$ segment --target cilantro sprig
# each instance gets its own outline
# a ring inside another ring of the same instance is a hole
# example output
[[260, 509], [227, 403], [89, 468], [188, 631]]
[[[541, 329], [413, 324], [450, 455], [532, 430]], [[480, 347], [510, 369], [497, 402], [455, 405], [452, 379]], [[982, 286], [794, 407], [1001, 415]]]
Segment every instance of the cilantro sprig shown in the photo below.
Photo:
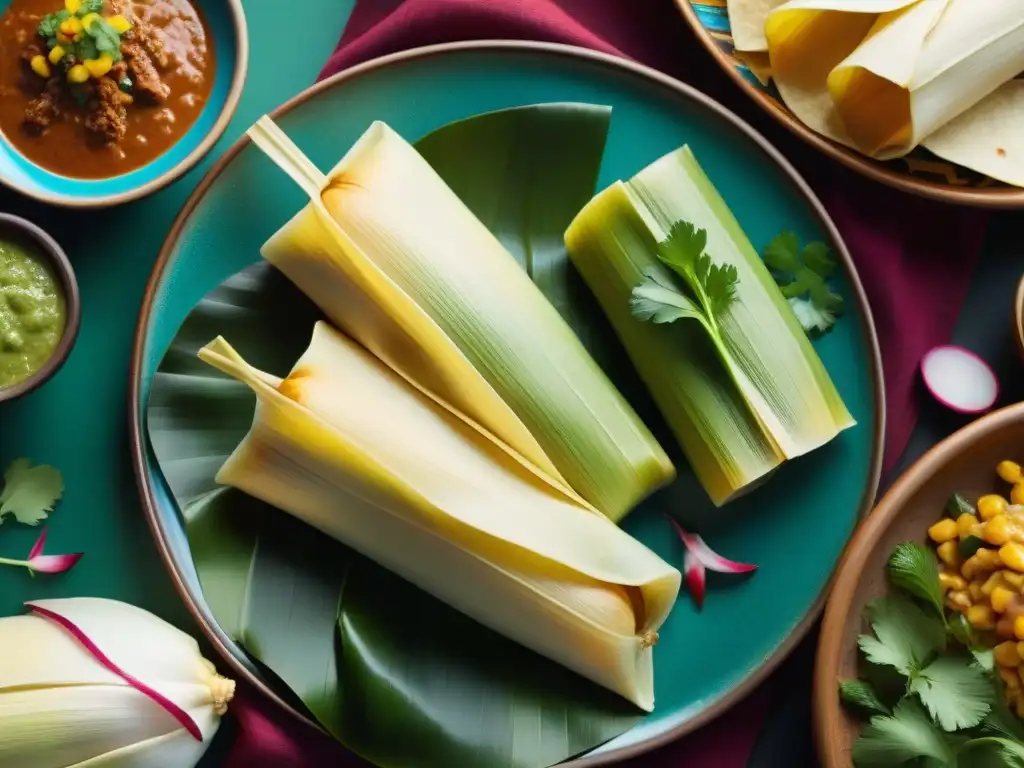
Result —
[[894, 592], [870, 603], [865, 611], [872, 633], [862, 635], [858, 641], [870, 680], [882, 672], [899, 677], [900, 687], [881, 696], [867, 680], [842, 680], [838, 696], [849, 709], [870, 719], [853, 747], [852, 758], [856, 768], [890, 768], [919, 764], [937, 768], [1024, 768], [1024, 726], [1005, 704], [1001, 679], [995, 675], [991, 650], [980, 647], [977, 634], [958, 612], [947, 620], [938, 579], [939, 563], [929, 549], [910, 541], [895, 548], [886, 569]]
[[60, 472], [52, 466], [44, 465], [33, 466], [30, 460], [22, 457], [11, 462], [4, 473], [4, 482], [0, 495], [0, 525], [8, 514], [19, 522], [30, 525], [37, 525], [47, 517], [63, 494], [64, 486]]
[[[44, 17], [40, 22], [37, 28], [38, 35], [46, 40], [47, 48], [52, 49], [59, 45], [64, 49], [65, 55], [61, 60], [62, 64], [67, 65], [97, 58], [105, 54], [110, 56], [115, 62], [123, 58], [121, 51], [121, 35], [107, 19], [99, 15], [103, 11], [104, 0], [83, 0], [74, 14], [65, 8]], [[67, 40], [60, 37], [61, 25], [72, 17], [84, 22], [77, 40]]]
[[[632, 312], [635, 317], [657, 323], [665, 323], [686, 318], [698, 320], [717, 339], [719, 335], [719, 321], [722, 314], [735, 299], [738, 281], [736, 266], [716, 264], [706, 252], [707, 232], [686, 221], [678, 221], [671, 227], [667, 237], [657, 245], [658, 260], [671, 271], [647, 270], [644, 282], [633, 290], [631, 304]], [[672, 273], [680, 280], [672, 280]]]
[[807, 243], [801, 251], [797, 234], [791, 231], [783, 231], [766, 246], [763, 258], [805, 332], [813, 336], [825, 333], [831, 329], [838, 315], [842, 313], [844, 304], [842, 296], [832, 291], [827, 281], [835, 272], [837, 265], [831, 254], [831, 250], [824, 242], [816, 241]]

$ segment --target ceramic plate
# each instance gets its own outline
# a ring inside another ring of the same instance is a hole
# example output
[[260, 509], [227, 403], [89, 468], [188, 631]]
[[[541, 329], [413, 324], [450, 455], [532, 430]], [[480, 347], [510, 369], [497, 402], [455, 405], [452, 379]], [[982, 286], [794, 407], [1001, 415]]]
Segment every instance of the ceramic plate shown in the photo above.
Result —
[[[845, 272], [839, 283], [850, 310], [817, 347], [858, 425], [807, 458], [790, 463], [759, 491], [713, 514], [716, 524], [706, 533], [711, 545], [731, 557], [760, 564], [761, 570], [750, 581], [712, 590], [701, 613], [684, 593], [666, 625], [656, 653], [656, 711], [635, 728], [573, 764], [602, 765], [651, 748], [698, 727], [746, 693], [784, 658], [814, 621], [836, 562], [861, 515], [873, 501], [878, 479], [883, 419], [879, 352], [863, 292], [838, 233], [812, 194], [781, 156], [739, 119], [702, 95], [652, 70], [580, 49], [528, 43], [473, 43], [425, 48], [373, 61], [328, 80], [280, 108], [274, 118], [319, 167], [331, 167], [373, 120], [382, 119], [411, 141], [451, 121], [496, 109], [551, 101], [581, 101], [610, 105], [614, 111], [599, 186], [628, 177], [664, 153], [688, 142], [758, 248], [786, 227], [805, 237], [830, 239]], [[236, 671], [287, 707], [272, 685], [216, 625], [202, 597], [181, 518], [143, 441], [143, 414], [150, 381], [165, 350], [185, 316], [206, 293], [230, 275], [259, 260], [260, 245], [304, 204], [300, 193], [244, 138], [215, 166], [181, 213], [155, 267], [140, 317], [131, 376], [133, 442], [141, 492], [159, 548], [186, 603], [208, 636]], [[625, 527], [663, 557], [681, 565], [682, 551], [653, 506], [645, 505], [628, 517]], [[687, 496], [691, 514], [711, 505], [698, 487]]]
[[[53, 205], [77, 208], [97, 208], [124, 203], [155, 192], [186, 173], [208, 152], [227, 127], [240, 99], [248, 65], [248, 35], [241, 0], [192, 0], [204, 16], [213, 42], [216, 59], [215, 79], [208, 102], [191, 128], [166, 152], [147, 164], [128, 173], [108, 179], [75, 179], [53, 173], [28, 160], [0, 132], [0, 182], [20, 193]], [[11, 0], [0, 0], [0, 15], [7, 10]], [[55, 11], [63, 6], [62, 0], [54, 0]]]
[[1024, 209], [1024, 190], [1001, 183], [983, 175], [941, 159], [919, 147], [905, 158], [884, 162], [873, 160], [819, 135], [799, 121], [783, 103], [773, 84], [764, 86], [737, 55], [734, 46], [725, 0], [676, 0], [684, 16], [698, 37], [721, 67], [769, 114], [792, 132], [819, 150], [868, 177], [913, 194], [957, 204], [1008, 209]]

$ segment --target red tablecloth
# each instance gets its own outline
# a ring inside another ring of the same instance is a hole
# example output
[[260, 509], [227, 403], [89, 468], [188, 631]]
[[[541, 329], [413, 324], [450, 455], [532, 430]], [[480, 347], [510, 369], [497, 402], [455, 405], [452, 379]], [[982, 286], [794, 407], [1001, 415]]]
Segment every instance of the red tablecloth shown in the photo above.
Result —
[[[502, 38], [551, 41], [583, 46], [643, 62], [709, 92], [758, 127], [794, 161], [820, 194], [851, 250], [871, 302], [882, 347], [888, 409], [886, 467], [893, 466], [908, 439], [917, 416], [916, 368], [923, 353], [950, 336], [976, 262], [986, 222], [983, 214], [919, 200], [862, 179], [812, 151], [769, 122], [721, 72], [686, 27], [673, 0], [359, 0], [322, 77], [374, 57], [422, 45], [461, 40]], [[314, 768], [362, 765], [359, 761], [312, 729], [299, 726], [244, 689], [233, 706], [239, 733], [228, 761], [229, 768]], [[768, 683], [724, 717], [694, 734], [655, 753], [626, 763], [627, 768], [744, 768], [764, 722]]]

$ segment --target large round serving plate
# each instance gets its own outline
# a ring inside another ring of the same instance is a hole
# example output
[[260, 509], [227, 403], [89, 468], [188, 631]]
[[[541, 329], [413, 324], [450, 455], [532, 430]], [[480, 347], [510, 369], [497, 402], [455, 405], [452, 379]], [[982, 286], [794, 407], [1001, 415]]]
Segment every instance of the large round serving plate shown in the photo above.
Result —
[[998, 209], [1024, 209], [1024, 190], [994, 180], [984, 175], [944, 160], [919, 147], [904, 158], [887, 161], [874, 160], [820, 135], [805, 125], [786, 107], [773, 84], [763, 85], [735, 51], [726, 0], [675, 0], [695, 34], [717, 63], [755, 103], [786, 128], [818, 150], [867, 177], [913, 194], [950, 203]]
[[[724, 554], [762, 566], [752, 580], [712, 590], [701, 613], [684, 593], [669, 619], [656, 652], [656, 711], [633, 729], [573, 764], [603, 765], [652, 748], [700, 726], [738, 700], [771, 671], [807, 631], [817, 615], [835, 565], [860, 516], [870, 507], [877, 487], [884, 416], [878, 346], [864, 294], [843, 244], [823, 209], [785, 160], [745, 124], [703, 95], [650, 69], [580, 49], [531, 43], [483, 42], [424, 48], [370, 62], [321, 83], [277, 110], [274, 118], [319, 167], [330, 168], [373, 120], [384, 120], [411, 141], [454, 120], [501, 108], [556, 101], [579, 101], [610, 105], [614, 111], [598, 187], [630, 176], [662, 154], [688, 142], [754, 243], [763, 244], [784, 228], [831, 241], [845, 271], [840, 286], [850, 310], [817, 347], [858, 425], [818, 452], [785, 467], [762, 489], [716, 513], [707, 538]], [[182, 211], [155, 266], [141, 312], [131, 372], [131, 423], [135, 461], [143, 502], [159, 547], [186, 605], [236, 672], [290, 710], [284, 698], [215, 622], [203, 598], [180, 516], [144, 439], [144, 408], [153, 374], [183, 319], [205, 294], [230, 275], [259, 260], [261, 243], [303, 205], [299, 190], [283, 182], [271, 163], [244, 138], [216, 165]], [[681, 548], [655, 506], [648, 502], [628, 518], [624, 527], [665, 558], [681, 565]], [[690, 514], [711, 506], [698, 487], [684, 497]]]

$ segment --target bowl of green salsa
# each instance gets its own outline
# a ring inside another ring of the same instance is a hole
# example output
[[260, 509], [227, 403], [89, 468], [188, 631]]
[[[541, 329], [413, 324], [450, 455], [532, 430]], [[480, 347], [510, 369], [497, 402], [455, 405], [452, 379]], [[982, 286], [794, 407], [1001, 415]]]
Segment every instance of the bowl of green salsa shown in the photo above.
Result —
[[77, 284], [72, 267], [62, 249], [48, 234], [32, 223], [15, 216], [0, 213], [0, 402], [20, 396], [43, 384], [61, 367], [76, 339], [80, 320], [80, 308]]

